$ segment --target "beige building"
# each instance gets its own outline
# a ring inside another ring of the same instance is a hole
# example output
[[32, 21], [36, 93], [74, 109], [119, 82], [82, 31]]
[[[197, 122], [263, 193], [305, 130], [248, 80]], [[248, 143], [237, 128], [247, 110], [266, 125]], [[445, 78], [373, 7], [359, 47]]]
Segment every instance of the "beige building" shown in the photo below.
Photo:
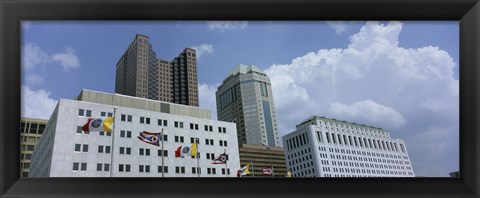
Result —
[[216, 96], [217, 114], [218, 120], [230, 122], [235, 122], [237, 126], [239, 145], [244, 144], [261, 145], [273, 147], [281, 145], [280, 144], [276, 120], [276, 116], [270, 79], [264, 72], [254, 65], [249, 65], [239, 64], [228, 73], [216, 92]]
[[170, 61], [158, 59], [153, 49], [148, 36], [137, 34], [118, 61], [116, 66], [115, 93], [156, 100], [199, 107], [198, 94], [197, 63], [196, 62], [196, 49], [186, 48], [176, 57]]
[[21, 177], [28, 177], [29, 169], [31, 161], [31, 157], [35, 147], [44, 130], [48, 120], [28, 118], [21, 118], [20, 137], [20, 173]]
[[[285, 177], [287, 173], [284, 151], [282, 147], [272, 147], [257, 145], [243, 144], [239, 146], [240, 162], [242, 168], [243, 167], [250, 163], [250, 172], [253, 172], [247, 177]], [[273, 172], [272, 176], [262, 174], [262, 169], [272, 167], [273, 167]]]

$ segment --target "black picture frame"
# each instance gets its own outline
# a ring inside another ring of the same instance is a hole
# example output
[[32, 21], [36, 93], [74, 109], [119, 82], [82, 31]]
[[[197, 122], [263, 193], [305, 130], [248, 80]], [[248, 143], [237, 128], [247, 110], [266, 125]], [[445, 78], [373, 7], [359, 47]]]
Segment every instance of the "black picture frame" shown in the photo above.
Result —
[[[177, 197], [343, 197], [480, 197], [479, 172], [479, 144], [479, 109], [480, 23], [480, 6], [477, 0], [176, 0], [142, 0], [138, 1], [78, 0], [0, 0], [0, 132], [0, 196], [5, 197]], [[302, 178], [254, 179], [202, 178], [198, 179], [186, 178], [20, 178], [19, 165], [20, 142], [19, 138], [20, 118], [20, 70], [21, 20], [454, 20], [460, 22], [460, 171], [461, 178]]]

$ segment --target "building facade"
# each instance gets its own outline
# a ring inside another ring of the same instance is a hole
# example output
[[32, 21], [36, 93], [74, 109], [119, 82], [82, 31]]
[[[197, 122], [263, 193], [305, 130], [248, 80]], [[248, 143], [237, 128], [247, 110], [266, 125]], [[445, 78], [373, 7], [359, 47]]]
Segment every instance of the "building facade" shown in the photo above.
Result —
[[[272, 147], [257, 145], [242, 144], [239, 148], [240, 157], [240, 161], [241, 167], [243, 167], [250, 163], [249, 170], [252, 174], [247, 177], [285, 177], [287, 173], [285, 158], [284, 152], [282, 147]], [[266, 175], [262, 173], [262, 170], [266, 168], [272, 168], [272, 175]]]
[[[33, 154], [29, 177], [177, 177], [236, 177], [236, 171], [240, 166], [236, 129], [234, 123], [216, 121], [210, 119], [210, 111], [196, 107], [175, 104], [117, 94], [111, 94], [83, 89], [79, 96], [74, 100], [60, 99]], [[114, 116], [114, 132], [82, 132], [82, 127], [87, 121], [88, 117]], [[164, 130], [163, 145], [156, 146], [140, 141], [137, 137], [141, 131], [158, 132]], [[181, 158], [175, 157], [175, 150], [181, 146], [189, 146], [198, 141], [198, 159], [188, 156]], [[213, 159], [225, 152], [228, 156], [227, 164], [212, 164]]]
[[48, 120], [41, 119], [27, 118], [21, 118], [20, 135], [20, 177], [28, 177], [29, 170], [31, 162], [31, 158], [36, 145], [42, 135]]
[[190, 48], [186, 48], [176, 57], [171, 61], [158, 59], [149, 40], [148, 36], [137, 34], [134, 39], [129, 45], [117, 63], [116, 68], [115, 89], [115, 93], [168, 102], [193, 106], [199, 106], [198, 95], [197, 65], [196, 62], [196, 51]]
[[414, 173], [404, 141], [400, 139], [391, 139], [389, 133], [383, 129], [359, 124], [316, 116], [312, 116], [296, 126], [296, 130], [282, 137], [285, 151], [285, 157], [287, 165], [287, 169], [291, 171], [293, 177], [415, 177]]
[[249, 144], [269, 146], [279, 146], [279, 139], [272, 91], [269, 77], [257, 67], [253, 65], [246, 65], [240, 64], [231, 70], [216, 92], [217, 115], [219, 120], [230, 122], [235, 122], [237, 125], [238, 138], [239, 144]]

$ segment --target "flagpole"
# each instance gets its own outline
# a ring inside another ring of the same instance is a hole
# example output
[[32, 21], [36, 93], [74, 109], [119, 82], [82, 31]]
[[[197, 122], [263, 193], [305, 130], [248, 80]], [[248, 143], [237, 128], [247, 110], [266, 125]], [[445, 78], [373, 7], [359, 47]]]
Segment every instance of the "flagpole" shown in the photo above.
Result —
[[165, 171], [164, 166], [164, 153], [165, 155], [164, 148], [164, 130], [163, 127], [161, 132], [162, 146], [162, 152], [161, 150], [162, 154], [162, 179], [164, 176], [164, 169]]
[[111, 178], [113, 174], [114, 164], [113, 166], [114, 153], [115, 149], [114, 148], [114, 138], [115, 132], [114, 134], [116, 122], [115, 121], [116, 115], [116, 111], [117, 107], [114, 107], [113, 118], [113, 125], [111, 134], [112, 140], [111, 157], [110, 172], [110, 176]]
[[272, 177], [275, 177], [274, 172], [274, 168], [272, 163]]
[[197, 155], [199, 155], [199, 138], [196, 138], [195, 141], [196, 147], [196, 151], [195, 156], [197, 159], [197, 171], [196, 169], [198, 176], [199, 178], [200, 176], [200, 172], [199, 168], [200, 170], [199, 161], [199, 157], [201, 157]]
[[[228, 173], [227, 162], [229, 160], [226, 160], [225, 163], [225, 171], [226, 177], [228, 177]], [[225, 157], [227, 157], [226, 150], [225, 148], [224, 151]]]
[[254, 174], [254, 169], [253, 162], [251, 160], [252, 170], [252, 177], [256, 176]]

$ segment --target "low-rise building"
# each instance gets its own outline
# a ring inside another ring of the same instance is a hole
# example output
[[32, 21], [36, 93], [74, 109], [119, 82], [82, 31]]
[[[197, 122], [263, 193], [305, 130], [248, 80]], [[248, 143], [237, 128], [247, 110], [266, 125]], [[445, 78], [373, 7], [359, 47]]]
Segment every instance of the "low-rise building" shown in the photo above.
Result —
[[38, 141], [40, 138], [44, 130], [48, 120], [32, 118], [21, 118], [20, 133], [20, 177], [28, 177], [32, 154]]
[[[285, 158], [284, 152], [282, 147], [273, 147], [258, 145], [242, 144], [239, 149], [240, 157], [240, 162], [242, 167], [246, 166], [246, 165], [250, 163], [249, 170], [252, 174], [247, 176], [251, 177], [285, 177], [287, 173]], [[271, 167], [272, 173], [271, 175], [263, 174], [263, 169], [267, 169]]]
[[316, 116], [312, 116], [296, 126], [296, 130], [284, 136], [283, 137], [283, 142], [287, 167], [292, 173], [292, 177], [415, 177], [414, 173], [404, 141], [400, 139], [390, 139], [390, 133], [383, 129], [339, 120]]
[[[240, 166], [236, 128], [234, 123], [212, 120], [210, 111], [196, 107], [128, 96], [87, 90], [83, 90], [75, 100], [60, 99], [33, 154], [29, 177], [36, 177], [181, 177], [236, 177], [236, 171]], [[89, 117], [103, 117], [114, 116], [114, 132], [91, 132], [87, 134], [82, 131], [82, 127], [87, 121]], [[141, 141], [137, 137], [141, 131], [154, 132], [163, 131], [163, 151], [161, 146], [151, 145]], [[175, 150], [181, 146], [190, 146], [199, 139], [198, 150], [199, 159], [188, 156], [181, 158], [175, 157]], [[212, 160], [225, 152], [228, 156], [227, 164], [212, 164]]]

